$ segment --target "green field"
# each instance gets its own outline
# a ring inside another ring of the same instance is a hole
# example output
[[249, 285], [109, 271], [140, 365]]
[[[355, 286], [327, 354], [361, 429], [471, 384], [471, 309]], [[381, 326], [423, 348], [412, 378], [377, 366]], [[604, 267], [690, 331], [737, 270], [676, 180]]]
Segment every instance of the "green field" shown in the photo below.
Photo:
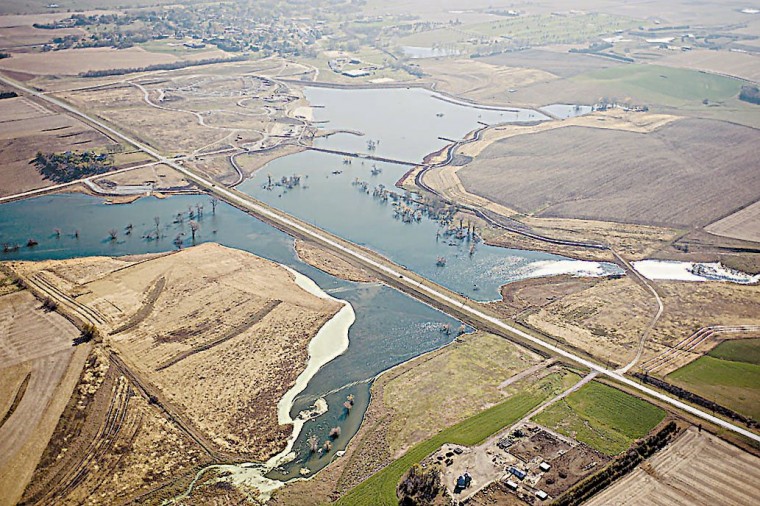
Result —
[[573, 77], [569, 81], [578, 85], [590, 86], [595, 89], [608, 90], [608, 98], [616, 97], [619, 101], [631, 96], [635, 102], [677, 107], [681, 106], [699, 104], [706, 98], [711, 102], [721, 102], [731, 99], [739, 93], [742, 82], [736, 79], [685, 69], [680, 69], [651, 65], [624, 65], [591, 72]]
[[470, 446], [478, 444], [501, 429], [515, 422], [558, 391], [565, 387], [559, 373], [545, 378], [529, 391], [520, 392], [505, 401], [440, 432], [431, 438], [413, 447], [404, 455], [370, 477], [352, 490], [337, 502], [341, 505], [360, 506], [397, 505], [396, 486], [403, 475], [413, 465], [418, 463], [436, 450], [445, 442]]
[[500, 19], [495, 21], [435, 29], [406, 36], [396, 41], [399, 45], [427, 47], [438, 44], [464, 43], [473, 38], [501, 39], [517, 44], [535, 46], [555, 44], [585, 44], [603, 35], [637, 26], [637, 22], [627, 18], [598, 13], [563, 15], [534, 15]]
[[[667, 376], [668, 381], [674, 384], [744, 415], [760, 420], [760, 365], [753, 363], [734, 361], [708, 356], [703, 356], [697, 360], [675, 371]], [[736, 353], [737, 349], [729, 345], [728, 349], [731, 354]]]
[[634, 440], [644, 436], [665, 417], [665, 411], [645, 401], [609, 386], [596, 382], [592, 382], [550, 407], [535, 417], [534, 421], [565, 435], [572, 437], [608, 455], [615, 455], [627, 449]]
[[725, 360], [760, 365], [760, 339], [740, 339], [725, 341], [709, 352], [709, 356]]

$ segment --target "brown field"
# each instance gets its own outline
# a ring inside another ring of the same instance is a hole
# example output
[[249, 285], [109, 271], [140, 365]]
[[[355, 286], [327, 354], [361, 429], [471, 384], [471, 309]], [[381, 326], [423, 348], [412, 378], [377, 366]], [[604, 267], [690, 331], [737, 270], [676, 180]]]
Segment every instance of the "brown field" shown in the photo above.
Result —
[[[307, 363], [307, 345], [316, 332], [339, 308], [338, 303], [310, 295], [294, 283], [290, 273], [270, 262], [246, 253], [209, 243], [168, 255], [160, 255], [147, 260], [80, 259], [58, 262], [24, 263], [18, 268], [36, 279], [43, 277], [93, 311], [104, 323], [101, 330], [111, 332], [106, 339], [141, 382], [155, 387], [162, 402], [176, 410], [178, 416], [200, 432], [217, 451], [233, 456], [262, 460], [281, 450], [290, 431], [289, 426], [278, 426], [276, 404]], [[87, 272], [89, 279], [79, 280], [81, 270]]]
[[760, 242], [760, 200], [728, 216], [705, 227], [705, 231], [720, 236], [749, 241]]
[[705, 432], [698, 432], [693, 426], [677, 440], [626, 476], [587, 502], [588, 506], [654, 504], [711, 506], [716, 504], [727, 505], [746, 505], [760, 503], [760, 459]]
[[[71, 49], [41, 53], [14, 53], [11, 58], [0, 60], [0, 69], [37, 75], [76, 75], [85, 71], [143, 67], [154, 64], [169, 63], [182, 59], [170, 54], [149, 52], [137, 47], [127, 49], [97, 48]], [[200, 59], [222, 57], [225, 53], [218, 50], [193, 53], [189, 59]]]
[[157, 408], [150, 405], [109, 362], [104, 352], [96, 348], [90, 356], [84, 371], [64, 413], [23, 497], [22, 504], [54, 503], [59, 504], [108, 504], [123, 503], [159, 487], [167, 481], [178, 478], [209, 459], [195, 443], [173, 423], [165, 419]]
[[556, 76], [548, 72], [529, 68], [506, 67], [485, 63], [480, 60], [453, 60], [423, 59], [421, 65], [423, 72], [429, 75], [435, 83], [435, 89], [441, 91], [480, 103], [493, 104], [504, 103], [509, 89], [521, 87], [538, 82], [554, 80]]
[[760, 58], [753, 54], [724, 51], [702, 50], [694, 50], [685, 52], [681, 51], [674, 52], [657, 61], [657, 64], [673, 67], [687, 68], [728, 75], [756, 82], [760, 81]]
[[756, 199], [760, 188], [760, 174], [753, 166], [758, 133], [755, 129], [709, 120], [688, 119], [671, 123], [647, 135], [617, 131], [574, 127], [560, 128], [494, 143], [482, 151], [480, 157], [460, 170], [458, 174], [466, 189], [498, 203], [541, 217], [565, 217], [668, 226], [702, 226]]
[[52, 183], [41, 176], [30, 162], [38, 151], [47, 152], [60, 152], [68, 150], [81, 150], [101, 148], [113, 143], [110, 139], [76, 119], [64, 114], [57, 113], [25, 97], [18, 97], [9, 99], [0, 100], [0, 154], [0, 165], [4, 166], [0, 174], [0, 197], [51, 185]]
[[70, 35], [81, 36], [86, 32], [79, 28], [68, 28], [51, 30], [37, 29], [29, 25], [15, 25], [17, 26], [0, 27], [0, 49], [6, 50], [13, 49], [22, 51], [46, 44], [54, 38], [63, 37]]
[[610, 59], [583, 54], [553, 51], [542, 49], [528, 49], [528, 50], [509, 53], [483, 58], [476, 60], [493, 65], [531, 69], [535, 69], [558, 76], [562, 78], [569, 77], [589, 71], [622, 65], [623, 64]]
[[87, 346], [72, 348], [72, 339], [79, 335], [77, 328], [59, 314], [43, 310], [38, 300], [25, 290], [3, 295], [0, 299], [0, 377], [3, 386], [0, 390], [0, 491], [0, 504], [15, 504], [29, 480], [36, 463], [48, 442], [56, 423], [73, 389], [82, 366]]
[[[656, 308], [652, 295], [626, 277], [618, 280], [605, 280], [581, 291], [576, 291], [564, 296], [559, 293], [556, 300], [533, 311], [527, 311], [521, 318], [526, 324], [560, 339], [573, 348], [586, 351], [600, 360], [622, 365], [634, 358], [640, 337], [654, 315]], [[760, 287], [716, 282], [695, 283], [691, 282], [657, 281], [656, 286], [666, 309], [646, 340], [641, 363], [675, 345], [702, 327], [713, 325], [760, 325], [756, 302], [760, 296]], [[716, 345], [718, 341], [712, 340], [696, 353], [688, 356], [689, 362]], [[531, 291], [539, 291], [541, 287], [535, 286]], [[551, 294], [556, 291], [547, 289]]]

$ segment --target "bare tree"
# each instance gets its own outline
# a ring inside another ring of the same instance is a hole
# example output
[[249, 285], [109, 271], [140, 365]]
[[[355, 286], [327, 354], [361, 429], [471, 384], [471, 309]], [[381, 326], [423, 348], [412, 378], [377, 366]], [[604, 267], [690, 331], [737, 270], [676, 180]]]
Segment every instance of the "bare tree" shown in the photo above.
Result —
[[219, 202], [219, 199], [215, 197], [210, 198], [210, 202], [212, 206], [212, 214], [216, 215], [215, 214], [216, 207]]
[[312, 453], [318, 452], [317, 451], [319, 447], [319, 439], [316, 435], [312, 434], [308, 439], [307, 441], [309, 445], [310, 451]]
[[116, 240], [118, 235], [118, 231], [115, 229], [110, 229], [108, 233], [111, 241], [115, 241]]
[[192, 241], [195, 242], [195, 238], [196, 234], [200, 227], [199, 223], [196, 221], [190, 221], [189, 223], [191, 231], [192, 237]]

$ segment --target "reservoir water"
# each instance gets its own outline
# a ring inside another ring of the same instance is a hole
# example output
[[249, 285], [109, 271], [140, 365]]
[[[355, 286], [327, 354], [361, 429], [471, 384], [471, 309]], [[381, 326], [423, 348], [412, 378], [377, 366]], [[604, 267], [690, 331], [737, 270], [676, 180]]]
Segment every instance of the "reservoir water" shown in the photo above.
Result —
[[[219, 204], [214, 215], [207, 196], [175, 196], [167, 199], [145, 198], [128, 205], [106, 205], [98, 198], [80, 194], [68, 194], [41, 197], [0, 205], [0, 243], [23, 244], [32, 237], [40, 243], [32, 248], [22, 246], [17, 252], [0, 254], [2, 260], [42, 260], [104, 255], [111, 256], [162, 252], [177, 249], [173, 243], [178, 234], [183, 234], [184, 246], [191, 246], [189, 224], [174, 222], [176, 215], [197, 204], [205, 206], [195, 243], [213, 241], [229, 247], [241, 249], [290, 267], [312, 279], [327, 293], [351, 303], [357, 318], [349, 331], [349, 346], [346, 352], [320, 369], [296, 400], [290, 414], [294, 418], [321, 397], [328, 402], [328, 412], [305, 425], [293, 448], [300, 457], [275, 475], [283, 480], [297, 476], [303, 464], [315, 471], [327, 464], [337, 451], [342, 450], [359, 427], [369, 401], [370, 382], [379, 372], [448, 343], [455, 337], [439, 331], [445, 323], [455, 330], [460, 325], [458, 321], [385, 285], [354, 283], [340, 280], [302, 262], [297, 258], [291, 237], [231, 206]], [[312, 433], [325, 440], [330, 428], [341, 426], [342, 434], [328, 454], [309, 458], [307, 439]], [[144, 237], [155, 230], [155, 217], [159, 218], [162, 239], [150, 240]], [[354, 395], [354, 408], [348, 413], [342, 405], [348, 395]], [[117, 240], [111, 241], [108, 232], [111, 228], [118, 231]], [[133, 224], [133, 233], [125, 236], [125, 226]], [[62, 231], [59, 239], [53, 232], [54, 227]]]
[[[3, 260], [43, 260], [99, 255], [122, 255], [160, 252], [175, 249], [175, 239], [185, 247], [191, 245], [188, 222], [175, 222], [175, 216], [198, 204], [205, 206], [196, 242], [212, 241], [259, 255], [290, 267], [312, 279], [327, 293], [352, 303], [357, 319], [350, 329], [348, 350], [319, 370], [293, 404], [292, 417], [321, 398], [327, 399], [328, 412], [305, 425], [295, 444], [296, 460], [269, 476], [284, 480], [297, 476], [303, 466], [313, 472], [326, 465], [358, 429], [368, 403], [370, 381], [381, 371], [450, 342], [454, 337], [439, 331], [445, 323], [458, 329], [458, 321], [399, 292], [382, 285], [353, 283], [340, 280], [297, 260], [291, 237], [230, 206], [221, 203], [213, 214], [208, 196], [174, 196], [166, 199], [144, 198], [128, 205], [106, 205], [98, 198], [77, 194], [46, 196], [0, 205], [0, 244], [21, 244], [20, 250], [0, 254]], [[358, 178], [391, 189], [408, 166], [378, 162], [372, 175], [373, 163], [355, 158], [349, 166], [340, 156], [309, 151], [275, 160], [238, 188], [245, 192], [318, 226], [387, 255], [391, 259], [451, 289], [479, 300], [495, 300], [500, 284], [530, 276], [579, 271], [592, 276], [620, 272], [616, 266], [591, 262], [579, 262], [546, 253], [505, 249], [476, 244], [471, 256], [469, 242], [436, 239], [439, 223], [426, 217], [407, 225], [394, 218], [392, 205], [380, 202], [351, 183]], [[306, 88], [310, 103], [324, 107], [315, 109], [315, 118], [325, 130], [339, 129], [354, 130], [365, 135], [339, 134], [315, 140], [315, 145], [331, 149], [365, 153], [414, 163], [448, 143], [440, 138], [459, 139], [479, 125], [519, 121], [538, 121], [548, 119], [537, 111], [484, 109], [449, 102], [442, 96], [420, 89], [345, 90]], [[324, 440], [330, 427], [341, 426], [342, 435], [328, 454], [309, 456], [306, 439], [313, 433]], [[301, 186], [288, 191], [262, 189], [270, 173], [275, 180], [295, 174], [303, 175]], [[352, 394], [355, 408], [347, 411], [342, 404]], [[157, 220], [161, 238], [151, 237]], [[34, 238], [39, 244], [31, 249], [23, 245]], [[445, 266], [436, 266], [437, 257], [446, 257]], [[131, 223], [132, 234], [125, 233]], [[112, 229], [116, 239], [108, 237]]]

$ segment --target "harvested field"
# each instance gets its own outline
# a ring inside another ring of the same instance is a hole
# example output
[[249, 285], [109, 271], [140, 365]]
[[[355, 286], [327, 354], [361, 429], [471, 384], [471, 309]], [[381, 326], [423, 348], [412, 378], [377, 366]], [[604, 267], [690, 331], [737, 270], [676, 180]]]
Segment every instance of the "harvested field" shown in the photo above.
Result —
[[87, 352], [77, 354], [71, 340], [79, 335], [79, 330], [58, 313], [45, 311], [37, 300], [26, 290], [7, 294], [0, 297], [0, 393], [0, 488], [3, 492], [2, 504], [16, 503], [30, 477], [37, 460], [47, 444], [56, 422], [68, 399], [82, 365], [82, 358]]
[[96, 349], [89, 359], [76, 390], [59, 422], [51, 444], [47, 448], [24, 495], [23, 504], [46, 502], [61, 504], [110, 504], [127, 501], [159, 487], [166, 481], [176, 479], [209, 459], [192, 440], [172, 423], [163, 418], [159, 410], [149, 405], [109, 363], [105, 353]]
[[736, 212], [705, 227], [706, 231], [719, 236], [755, 242], [760, 242], [760, 200]]
[[671, 123], [648, 135], [617, 131], [575, 127], [560, 128], [496, 142], [484, 149], [477, 159], [460, 170], [458, 174], [467, 190], [500, 204], [542, 217], [563, 217], [678, 227], [703, 226], [755, 200], [760, 189], [760, 174], [753, 165], [756, 144], [760, 134], [755, 129], [709, 120], [689, 119]]
[[3, 167], [0, 177], [0, 197], [51, 185], [50, 181], [44, 179], [30, 162], [38, 151], [50, 153], [71, 150], [97, 149], [113, 143], [110, 139], [71, 116], [60, 114], [25, 97], [0, 100], [0, 163]]
[[699, 432], [692, 427], [673, 443], [617, 482], [587, 502], [588, 506], [656, 504], [712, 506], [716, 504], [727, 505], [744, 505], [760, 503], [760, 459], [729, 444], [706, 432]]
[[482, 58], [478, 60], [493, 65], [512, 67], [518, 67], [530, 69], [537, 69], [564, 78], [584, 73], [592, 70], [596, 70], [623, 65], [622, 63], [609, 59], [585, 54], [554, 51], [542, 49], [530, 49]]
[[752, 54], [726, 51], [705, 50], [677, 51], [657, 61], [660, 65], [698, 70], [734, 76], [756, 82], [760, 81], [760, 58]]
[[554, 80], [556, 76], [550, 73], [530, 68], [514, 68], [499, 66], [472, 59], [460, 60], [449, 60], [427, 59], [421, 61], [421, 66], [424, 73], [430, 75], [436, 86], [436, 90], [441, 91], [483, 104], [500, 104], [507, 103], [508, 90], [529, 85], [538, 82]]
[[[174, 62], [180, 59], [174, 55], [163, 53], [153, 53], [137, 47], [125, 49], [97, 48], [70, 49], [40, 53], [14, 53], [12, 58], [0, 60], [0, 69], [28, 73], [36, 75], [76, 75], [81, 72], [122, 68], [144, 67], [149, 65]], [[222, 57], [227, 53], [217, 50], [194, 53], [190, 59], [200, 59]]]
[[[339, 310], [339, 303], [310, 295], [295, 284], [289, 271], [247, 253], [208, 243], [175, 253], [150, 257], [107, 273], [104, 267], [115, 262], [98, 258], [22, 264], [21, 268], [40, 271], [48, 281], [69, 294], [77, 294], [77, 300], [105, 322], [101, 330], [112, 332], [107, 340], [139, 381], [154, 386], [161, 401], [202, 434], [219, 451], [232, 456], [263, 460], [282, 449], [291, 427], [278, 425], [276, 405], [306, 364], [308, 343], [321, 326]], [[99, 271], [97, 278], [85, 283], [72, 282], [73, 273], [90, 265]]]

